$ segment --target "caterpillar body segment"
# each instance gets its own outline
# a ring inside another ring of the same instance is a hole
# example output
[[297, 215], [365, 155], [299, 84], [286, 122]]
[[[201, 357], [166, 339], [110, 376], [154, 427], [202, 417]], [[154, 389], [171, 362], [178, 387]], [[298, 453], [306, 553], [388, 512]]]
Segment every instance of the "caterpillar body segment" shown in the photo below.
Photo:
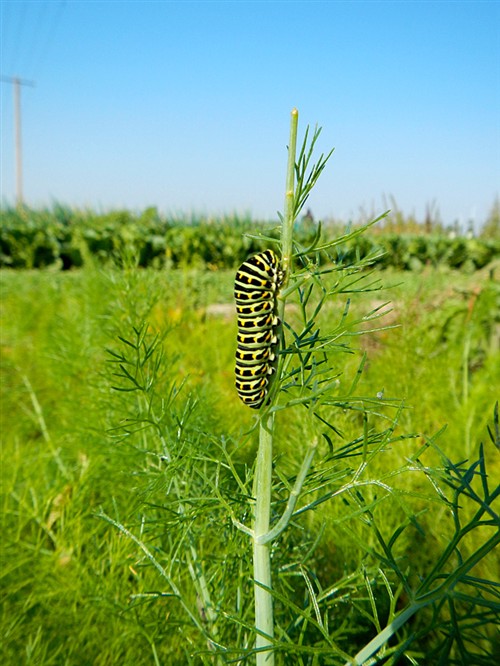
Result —
[[252, 408], [257, 409], [264, 403], [268, 393], [272, 376], [276, 369], [276, 351], [278, 343], [277, 329], [280, 323], [276, 313], [277, 293], [281, 285], [283, 277], [278, 258], [272, 250], [267, 250], [251, 257], [240, 266], [236, 274], [234, 289], [236, 305], [238, 329], [235, 374], [236, 378], [235, 383], [238, 394], [243, 403]]

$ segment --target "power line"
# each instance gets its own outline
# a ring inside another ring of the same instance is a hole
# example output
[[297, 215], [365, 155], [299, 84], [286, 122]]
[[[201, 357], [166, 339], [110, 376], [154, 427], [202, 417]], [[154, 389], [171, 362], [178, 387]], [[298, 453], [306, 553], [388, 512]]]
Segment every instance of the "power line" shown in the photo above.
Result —
[[39, 2], [35, 4], [36, 10], [34, 9], [30, 16], [31, 21], [27, 31], [26, 36], [24, 55], [24, 70], [27, 74], [32, 76], [37, 63], [37, 56], [46, 28], [46, 21], [48, 14], [48, 6], [46, 2]]
[[48, 27], [44, 41], [41, 39], [39, 43], [39, 47], [35, 54], [33, 72], [34, 75], [36, 71], [39, 75], [42, 64], [44, 64], [52, 42], [58, 27], [66, 5], [66, 1], [60, 1], [52, 13], [52, 20]]
[[20, 45], [25, 41], [23, 37], [25, 32], [27, 3], [23, 2], [17, 3], [2, 3], [1, 8], [2, 23], [1, 27], [2, 37], [2, 69], [8, 68], [12, 71], [21, 70], [19, 61], [22, 51]]
[[2, 71], [22, 71], [30, 78], [38, 78], [41, 69], [45, 64], [46, 59], [52, 45], [67, 3], [65, 0], [45, 2], [38, 0], [34, 2], [19, 1], [15, 3], [5, 3], [0, 1], [0, 30]]
[[34, 87], [35, 83], [31, 81], [25, 80], [18, 77], [0, 76], [0, 81], [13, 84], [14, 110], [14, 128], [15, 150], [15, 169], [16, 191], [16, 201], [18, 206], [23, 205], [23, 189], [22, 166], [22, 143], [21, 120], [21, 85]]

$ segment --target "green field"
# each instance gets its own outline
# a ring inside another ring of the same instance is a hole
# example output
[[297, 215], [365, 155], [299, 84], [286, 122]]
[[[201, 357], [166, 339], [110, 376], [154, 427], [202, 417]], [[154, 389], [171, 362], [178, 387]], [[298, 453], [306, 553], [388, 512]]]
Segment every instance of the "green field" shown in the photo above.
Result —
[[[251, 544], [231, 523], [228, 507], [244, 522], [250, 520], [242, 489], [250, 475], [256, 450], [255, 413], [241, 404], [232, 385], [236, 326], [232, 293], [234, 270], [86, 268], [74, 271], [1, 271], [2, 601], [1, 664], [228, 664], [252, 644]], [[312, 502], [328, 479], [332, 496], [296, 517], [273, 551], [277, 635], [303, 649], [292, 657], [277, 651], [278, 664], [343, 664], [329, 644], [333, 640], [341, 653], [352, 655], [384, 626], [391, 606], [408, 603], [408, 589], [397, 589], [396, 567], [400, 568], [414, 587], [432, 568], [454, 533], [452, 516], [423, 469], [444, 465], [435, 448], [421, 449], [431, 441], [455, 464], [477, 461], [482, 443], [492, 490], [500, 472], [498, 454], [487, 429], [494, 433], [494, 409], [500, 390], [500, 288], [492, 265], [471, 273], [429, 268], [416, 272], [378, 271], [365, 279], [372, 289], [334, 297], [322, 315], [324, 327], [350, 309], [334, 362], [339, 396], [355, 383], [356, 408], [333, 406], [321, 413], [334, 430], [299, 407], [277, 415], [275, 512], [278, 516], [310, 439], [319, 438], [315, 472], [302, 503]], [[493, 664], [498, 606], [489, 588], [473, 592], [488, 599], [489, 610], [482, 617], [464, 597], [452, 607], [468, 621], [463, 635], [478, 664]], [[444, 622], [425, 632], [431, 611], [427, 607], [402, 632], [422, 632], [422, 636], [396, 664], [462, 663], [457, 655], [440, 662], [437, 650], [448, 634]], [[206, 626], [191, 566], [201, 566], [216, 604], [216, 638], [221, 648], [216, 658], [179, 599], [187, 602], [202, 625]], [[334, 452], [367, 434], [384, 443], [362, 471], [356, 457], [336, 458]], [[498, 554], [488, 553], [469, 574], [479, 580], [498, 581]], [[478, 527], [460, 546], [463, 559], [491, 535], [491, 526]], [[364, 513], [344, 488], [362, 473], [366, 488]], [[397, 566], [382, 562], [377, 530], [387, 542], [406, 521], [408, 526], [390, 545]], [[160, 573], [140, 544], [145, 545], [165, 570]], [[130, 529], [139, 543], [109, 520]], [[166, 581], [174, 580], [181, 595], [176, 596]], [[476, 510], [464, 500], [468, 519]], [[311, 589], [317, 593], [318, 609], [311, 601]], [[289, 318], [298, 316], [291, 303]]]
[[[177, 268], [236, 269], [247, 256], [265, 248], [268, 244], [258, 236], [263, 233], [277, 239], [281, 228], [278, 221], [257, 221], [248, 216], [227, 216], [220, 218], [194, 215], [176, 216], [161, 214], [154, 206], [139, 212], [124, 210], [101, 212], [82, 210], [56, 204], [50, 209], [15, 208], [1, 207], [2, 224], [0, 228], [0, 268], [32, 269], [36, 268], [67, 269], [108, 265], [122, 259], [125, 254], [133, 252], [140, 267]], [[421, 223], [411, 216], [407, 217], [397, 210], [384, 214], [368, 233], [353, 235], [331, 252], [345, 263], [370, 258], [371, 265], [381, 269], [420, 270], [427, 266], [472, 272], [485, 267], [500, 256], [500, 203], [496, 200], [488, 217], [477, 232], [461, 230], [457, 225], [446, 227], [438, 220], [429, 219]], [[368, 219], [347, 222], [331, 219], [321, 223], [321, 240], [328, 241], [345, 235], [347, 230], [361, 227], [368, 223]], [[312, 243], [320, 225], [305, 214], [296, 220], [293, 233], [296, 241], [307, 247]], [[318, 258], [321, 262], [329, 261], [322, 253]]]

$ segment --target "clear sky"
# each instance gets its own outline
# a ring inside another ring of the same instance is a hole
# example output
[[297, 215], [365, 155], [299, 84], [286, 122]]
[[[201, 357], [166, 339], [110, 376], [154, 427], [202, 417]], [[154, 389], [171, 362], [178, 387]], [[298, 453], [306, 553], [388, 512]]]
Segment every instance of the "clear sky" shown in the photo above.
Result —
[[[309, 203], [316, 218], [358, 219], [362, 213], [376, 214], [395, 204], [405, 213], [424, 218], [426, 206], [439, 209], [443, 222], [484, 222], [500, 189], [500, 1], [469, 2], [289, 1], [167, 2], [1, 0], [1, 74], [36, 82], [35, 87], [21, 86], [25, 202], [34, 206], [59, 203], [102, 210], [123, 207], [139, 210], [152, 205], [169, 214], [246, 214], [270, 220], [283, 206], [286, 156], [291, 108], [298, 107], [300, 130], [316, 123], [323, 127], [319, 148], [325, 152], [335, 146], [335, 152]], [[13, 203], [15, 195], [12, 85], [1, 82], [1, 201]]]

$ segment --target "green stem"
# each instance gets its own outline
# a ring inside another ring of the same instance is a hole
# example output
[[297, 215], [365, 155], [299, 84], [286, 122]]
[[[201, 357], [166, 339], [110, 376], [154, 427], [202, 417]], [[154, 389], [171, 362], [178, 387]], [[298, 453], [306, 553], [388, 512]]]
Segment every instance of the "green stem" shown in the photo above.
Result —
[[272, 454], [274, 415], [268, 413], [260, 420], [259, 447], [256, 464], [256, 474], [254, 488], [254, 493], [256, 500], [255, 508], [253, 552], [254, 566], [255, 626], [257, 631], [256, 648], [265, 650], [257, 653], [257, 665], [274, 666], [274, 655], [272, 651], [272, 641], [274, 634], [274, 627], [272, 597], [270, 590], [272, 585], [270, 559], [270, 543], [263, 544], [259, 542], [259, 537], [269, 532], [272, 482]]
[[[451, 574], [443, 579], [441, 583], [434, 590], [419, 595], [411, 605], [396, 615], [387, 626], [344, 666], [351, 666], [362, 665], [384, 645], [413, 615], [425, 607], [438, 602], [447, 596], [452, 596], [455, 586], [461, 581], [465, 580], [471, 569], [497, 546], [500, 540], [500, 535], [496, 533]], [[422, 589], [439, 579], [439, 573], [445, 569], [440, 565], [431, 573]]]
[[462, 359], [463, 366], [462, 377], [462, 401], [464, 405], [467, 405], [469, 394], [469, 357], [470, 353], [471, 333], [470, 326], [471, 325], [467, 324], [466, 330], [464, 338], [464, 343]]
[[[290, 138], [289, 143], [285, 199], [284, 216], [281, 234], [282, 260], [282, 266], [284, 273], [284, 278], [282, 289], [286, 287], [288, 283], [292, 257], [292, 239], [294, 218], [295, 198], [295, 166], [297, 139], [298, 121], [298, 113], [297, 109], [293, 109], [291, 113]], [[278, 312], [281, 319], [284, 312]], [[284, 301], [279, 303], [284, 308]]]
[[[262, 543], [262, 538], [269, 533], [271, 504], [274, 413], [265, 410], [260, 418], [259, 447], [257, 456], [254, 488], [255, 506], [253, 536], [254, 583], [256, 643], [257, 652], [256, 661], [257, 666], [275, 666], [273, 647], [274, 628], [271, 569], [271, 542]], [[282, 265], [284, 272], [284, 287], [288, 280], [292, 256], [292, 238], [294, 215], [295, 160], [297, 139], [298, 111], [294, 108], [291, 113], [291, 122], [286, 183], [285, 206], [281, 237], [282, 249]], [[278, 306], [278, 316], [283, 322], [285, 301], [280, 299]]]

